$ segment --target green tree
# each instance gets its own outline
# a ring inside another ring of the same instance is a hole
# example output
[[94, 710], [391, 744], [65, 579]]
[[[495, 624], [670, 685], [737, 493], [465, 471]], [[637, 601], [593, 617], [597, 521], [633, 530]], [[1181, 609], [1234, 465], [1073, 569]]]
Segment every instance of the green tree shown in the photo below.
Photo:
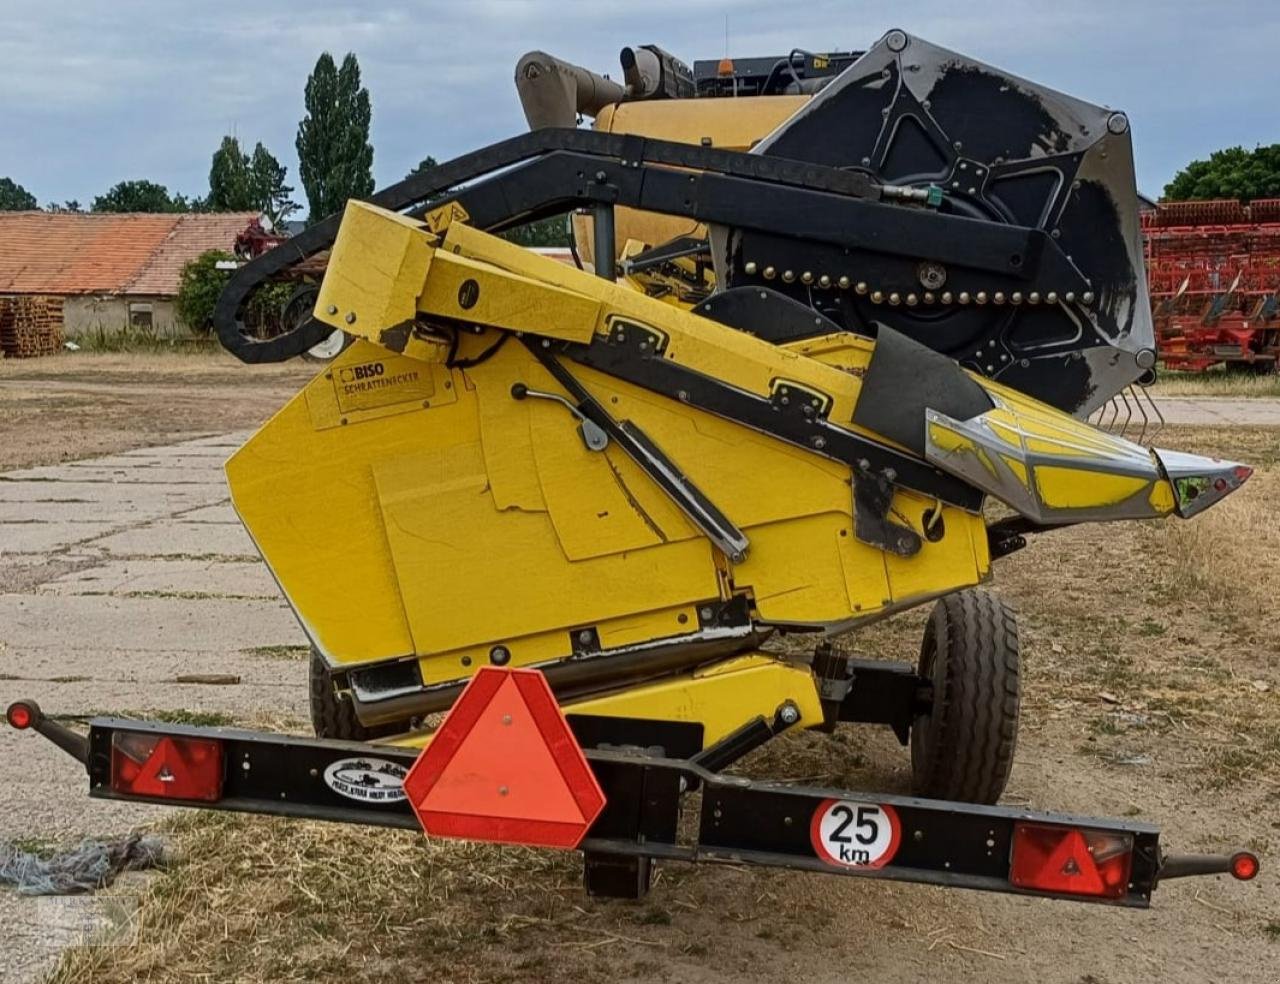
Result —
[[213, 313], [222, 290], [229, 278], [231, 271], [217, 269], [218, 262], [233, 260], [232, 254], [221, 250], [209, 250], [185, 264], [181, 272], [176, 307], [179, 317], [192, 332], [206, 332], [211, 329]]
[[266, 215], [277, 226], [299, 207], [289, 197], [293, 189], [285, 183], [287, 170], [260, 142], [256, 144], [252, 156], [243, 153], [236, 137], [226, 136], [212, 158], [210, 173], [210, 192], [205, 204], [210, 211], [235, 211], [256, 210]]
[[300, 206], [289, 197], [294, 189], [285, 183], [287, 170], [265, 147], [262, 143], [258, 142], [251, 157], [249, 166], [252, 195], [258, 209], [268, 216], [274, 226], [278, 227]]
[[83, 210], [81, 203], [75, 199], [71, 199], [61, 203], [51, 202], [46, 206], [46, 210], [52, 213], [81, 213]]
[[529, 223], [509, 230], [501, 234], [502, 238], [526, 247], [567, 247], [570, 243], [568, 228], [569, 216], [560, 215]]
[[368, 90], [361, 87], [359, 65], [353, 53], [347, 53], [339, 69], [330, 54], [326, 51], [319, 58], [305, 86], [306, 114], [299, 124], [296, 141], [300, 177], [309, 205], [309, 221], [314, 222], [342, 209], [349, 198], [366, 198], [375, 189], [372, 171], [373, 149], [369, 141], [371, 106]]
[[209, 193], [205, 203], [211, 211], [237, 211], [248, 210], [254, 207], [249, 157], [242, 152], [238, 140], [232, 136], [225, 136], [212, 158], [209, 176]]
[[8, 177], [0, 177], [0, 211], [10, 211], [33, 210], [38, 208], [37, 199], [23, 187]]
[[91, 208], [93, 212], [151, 212], [156, 213], [193, 211], [193, 203], [181, 195], [171, 196], [165, 186], [146, 180], [126, 180], [118, 183], [103, 195], [94, 198]]
[[405, 177], [410, 177], [438, 166], [438, 162], [433, 156], [429, 155], [420, 161], [418, 165], [413, 168]]
[[1267, 146], [1259, 146], [1250, 151], [1238, 146], [1213, 152], [1207, 160], [1195, 160], [1178, 172], [1164, 190], [1164, 199], [1169, 200], [1232, 198], [1247, 202], [1257, 198], [1280, 197], [1280, 143]]

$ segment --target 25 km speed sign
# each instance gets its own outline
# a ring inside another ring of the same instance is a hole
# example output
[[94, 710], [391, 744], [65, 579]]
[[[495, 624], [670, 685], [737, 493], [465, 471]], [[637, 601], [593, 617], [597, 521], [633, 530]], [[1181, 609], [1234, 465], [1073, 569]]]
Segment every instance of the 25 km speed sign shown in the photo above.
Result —
[[855, 868], [879, 868], [891, 861], [898, 849], [901, 838], [901, 825], [896, 811], [888, 805], [844, 800], [828, 799], [819, 804], [813, 815], [810, 828], [812, 845], [819, 859], [837, 866]]

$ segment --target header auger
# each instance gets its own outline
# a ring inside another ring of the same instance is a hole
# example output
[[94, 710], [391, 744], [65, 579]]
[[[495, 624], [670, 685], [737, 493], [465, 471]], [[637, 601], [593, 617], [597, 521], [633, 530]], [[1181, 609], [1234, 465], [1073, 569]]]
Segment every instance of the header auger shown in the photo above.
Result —
[[[533, 125], [595, 114], [596, 131], [547, 127], [449, 162], [356, 203], [235, 273], [217, 311], [222, 342], [247, 362], [287, 358], [339, 332], [354, 341], [227, 462], [233, 504], [311, 640], [314, 741], [100, 719], [83, 747], [26, 705], [26, 717], [87, 763], [95, 794], [392, 825], [422, 823], [430, 833], [583, 848], [591, 891], [634, 896], [646, 890], [653, 860], [725, 859], [1144, 906], [1161, 876], [1256, 869], [1256, 858], [1164, 858], [1152, 826], [998, 808], [1014, 751], [1020, 690], [1018, 632], [1012, 611], [981, 588], [994, 561], [1042, 530], [1083, 522], [1195, 515], [1249, 478], [1247, 466], [1136, 445], [1079, 419], [1153, 368], [1127, 120], [892, 30], [867, 52], [688, 67], [656, 47], [623, 51], [625, 88], [536, 52], [522, 61], [517, 80]], [[720, 770], [788, 728], [832, 729], [844, 721], [885, 724], [911, 749], [916, 797], [803, 789], [722, 776]], [[240, 333], [235, 312], [257, 283], [322, 250], [331, 251], [312, 317], [283, 337], [257, 342]], [[839, 653], [830, 638], [926, 602], [934, 605], [917, 665], [862, 661]], [[557, 263], [494, 234], [568, 211], [592, 272]], [[770, 645], [771, 637], [805, 632], [818, 642], [808, 653]], [[677, 836], [682, 805], [701, 814], [694, 844]], [[1010, 518], [987, 523], [985, 498], [1003, 502]], [[166, 792], [158, 768], [182, 779]]]

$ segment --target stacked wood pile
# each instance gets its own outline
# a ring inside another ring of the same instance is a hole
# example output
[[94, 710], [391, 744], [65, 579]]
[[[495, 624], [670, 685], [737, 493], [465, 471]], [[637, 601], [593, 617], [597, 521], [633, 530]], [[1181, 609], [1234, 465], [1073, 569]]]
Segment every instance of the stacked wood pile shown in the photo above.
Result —
[[7, 358], [26, 358], [52, 354], [61, 350], [63, 343], [63, 299], [51, 295], [18, 295], [0, 296], [0, 352]]

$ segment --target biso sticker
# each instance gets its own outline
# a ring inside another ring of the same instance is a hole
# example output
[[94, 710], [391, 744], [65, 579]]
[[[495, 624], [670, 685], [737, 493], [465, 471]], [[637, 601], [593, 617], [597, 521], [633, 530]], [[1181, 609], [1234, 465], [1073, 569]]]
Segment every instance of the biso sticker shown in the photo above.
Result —
[[329, 787], [342, 796], [362, 802], [383, 803], [397, 802], [406, 799], [402, 785], [408, 769], [398, 763], [378, 758], [362, 757], [337, 760], [325, 768], [324, 779]]
[[812, 846], [821, 860], [838, 866], [856, 868], [879, 868], [891, 861], [900, 844], [901, 828], [898, 816], [892, 807], [874, 803], [829, 799], [819, 804], [813, 815], [810, 828]]

